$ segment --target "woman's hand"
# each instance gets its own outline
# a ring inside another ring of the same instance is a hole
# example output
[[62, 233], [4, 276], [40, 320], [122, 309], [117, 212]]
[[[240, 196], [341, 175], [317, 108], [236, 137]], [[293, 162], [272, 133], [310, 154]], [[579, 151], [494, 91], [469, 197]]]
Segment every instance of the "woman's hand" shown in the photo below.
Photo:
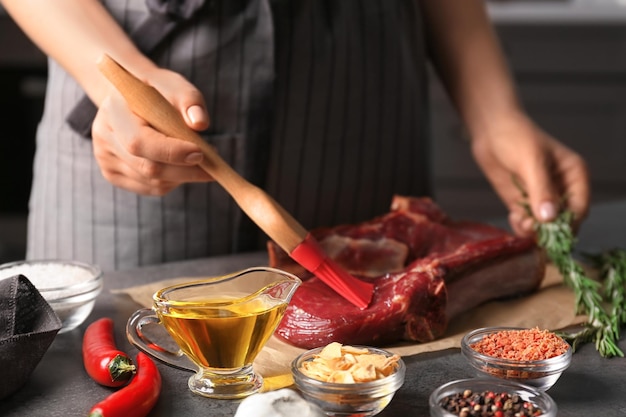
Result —
[[528, 202], [536, 219], [542, 222], [554, 220], [560, 210], [566, 209], [572, 211], [575, 219], [574, 227], [575, 231], [588, 213], [590, 194], [588, 173], [585, 162], [581, 156], [544, 132], [532, 123], [527, 117], [521, 115], [516, 119], [500, 125], [500, 130], [494, 131], [487, 137], [475, 138], [472, 142], [472, 150], [476, 160], [495, 190], [508, 208], [510, 225], [517, 235], [529, 235], [533, 233], [533, 221], [520, 204], [524, 200], [520, 191], [513, 182], [515, 178], [528, 194]]
[[[496, 191], [509, 209], [509, 219], [514, 232], [520, 235], [531, 234], [533, 221], [521, 205], [523, 197], [513, 181], [518, 181], [528, 194], [533, 216], [543, 222], [553, 220], [560, 209], [570, 209], [574, 214], [577, 227], [587, 214], [589, 202], [589, 181], [585, 163], [580, 156], [539, 129], [524, 115], [504, 56], [489, 18], [484, 1], [478, 0], [437, 0], [423, 2], [429, 45], [435, 67], [465, 123], [472, 138], [472, 150], [475, 158]], [[565, 196], [567, 208], [559, 206]]]
[[[166, 194], [181, 184], [189, 182], [209, 182], [212, 178], [197, 165], [204, 157], [196, 145], [179, 139], [168, 137], [155, 130], [144, 121], [130, 111], [121, 95], [112, 88], [110, 92], [102, 101], [92, 127], [94, 154], [103, 175], [108, 181], [119, 187], [139, 194], [161, 196]], [[188, 126], [198, 131], [208, 128], [209, 119], [202, 95], [196, 88], [180, 75], [169, 70], [159, 69], [148, 75], [148, 82], [179, 110]]]

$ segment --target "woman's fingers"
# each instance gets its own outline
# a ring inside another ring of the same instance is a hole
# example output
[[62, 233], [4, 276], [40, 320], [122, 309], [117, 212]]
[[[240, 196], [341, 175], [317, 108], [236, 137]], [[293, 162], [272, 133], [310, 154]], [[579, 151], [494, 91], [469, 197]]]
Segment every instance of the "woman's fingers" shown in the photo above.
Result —
[[[211, 179], [199, 166], [181, 167], [157, 163], [138, 157], [134, 162], [128, 163], [115, 153], [109, 152], [100, 152], [97, 158], [103, 177], [118, 187], [140, 194], [145, 195], [163, 196], [183, 183], [194, 182], [205, 182]], [[186, 181], [179, 181], [183, 177]]]
[[[474, 156], [495, 190], [509, 210], [509, 222], [514, 232], [519, 235], [530, 235], [534, 233], [534, 221], [546, 222], [554, 220], [560, 211], [566, 209], [571, 210], [575, 216], [575, 229], [587, 214], [590, 193], [588, 173], [583, 158], [575, 152], [530, 123], [522, 123], [512, 129], [502, 132], [496, 137], [491, 137], [473, 143]], [[532, 217], [528, 212], [528, 207], [532, 211]]]
[[204, 157], [196, 145], [177, 139], [168, 137], [154, 130], [141, 119], [131, 113], [120, 96], [113, 94], [103, 102], [95, 119], [93, 133], [94, 154], [104, 177], [116, 186], [142, 194], [155, 195], [163, 195], [182, 183], [211, 181], [211, 177], [197, 165]]

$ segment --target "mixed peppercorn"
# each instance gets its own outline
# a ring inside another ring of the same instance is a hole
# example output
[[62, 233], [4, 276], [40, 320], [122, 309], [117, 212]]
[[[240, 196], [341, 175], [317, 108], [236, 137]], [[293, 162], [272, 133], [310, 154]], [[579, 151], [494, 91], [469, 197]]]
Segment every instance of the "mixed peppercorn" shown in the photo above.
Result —
[[543, 411], [530, 402], [524, 400], [518, 395], [511, 395], [507, 393], [497, 393], [490, 391], [485, 391], [478, 393], [466, 389], [465, 391], [444, 397], [440, 403], [445, 410], [460, 417], [534, 417], [542, 415]]

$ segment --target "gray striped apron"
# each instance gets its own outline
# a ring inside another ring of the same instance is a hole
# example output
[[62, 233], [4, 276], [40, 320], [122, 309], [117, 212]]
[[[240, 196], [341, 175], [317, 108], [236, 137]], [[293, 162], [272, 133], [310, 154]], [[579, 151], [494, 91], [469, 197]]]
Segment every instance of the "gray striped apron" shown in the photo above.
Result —
[[[416, 1], [406, 0], [207, 0], [207, 9], [180, 27], [151, 55], [157, 64], [180, 72], [203, 92], [213, 124], [203, 136], [218, 149], [223, 158], [246, 178], [265, 189], [307, 228], [361, 221], [386, 212], [393, 194], [425, 195], [430, 192], [426, 69], [421, 17]], [[166, 262], [262, 249], [266, 238], [216, 183], [182, 185], [164, 197], [140, 196], [112, 186], [102, 176], [93, 157], [91, 141], [74, 132], [65, 119], [85, 94], [80, 87], [54, 60], [49, 60], [48, 84], [43, 116], [38, 128], [28, 226], [27, 259], [74, 259], [98, 264], [107, 271]], [[149, 14], [144, 0], [105, 0], [104, 5], [130, 34], [138, 28]]]

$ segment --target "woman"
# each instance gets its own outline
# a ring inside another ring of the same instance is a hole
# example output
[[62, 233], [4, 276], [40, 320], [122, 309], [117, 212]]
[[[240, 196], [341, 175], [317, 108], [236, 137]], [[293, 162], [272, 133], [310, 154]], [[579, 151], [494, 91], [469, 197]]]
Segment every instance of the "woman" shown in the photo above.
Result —
[[[549, 222], [562, 207], [574, 211], [578, 224], [587, 214], [589, 199], [588, 175], [582, 158], [533, 124], [522, 110], [481, 0], [376, 1], [202, 0], [173, 1], [141, 0], [64, 0], [2, 0], [6, 10], [50, 59], [48, 90], [43, 118], [39, 127], [29, 219], [28, 258], [71, 258], [99, 264], [107, 270], [260, 248], [263, 237], [220, 187], [196, 165], [203, 159], [195, 145], [161, 135], [127, 109], [123, 100], [97, 69], [96, 62], [106, 52], [140, 78], [157, 88], [181, 113], [189, 126], [201, 133], [246, 178], [264, 188], [307, 228], [365, 220], [386, 211], [392, 194], [426, 195], [430, 192], [426, 63], [430, 57], [470, 133], [472, 154], [508, 209], [511, 226], [518, 235], [532, 233], [532, 221], [519, 205], [521, 196], [513, 177], [526, 189], [535, 218]], [[97, 110], [92, 121], [85, 93]], [[566, 208], [558, 205], [563, 194], [568, 196]]]

